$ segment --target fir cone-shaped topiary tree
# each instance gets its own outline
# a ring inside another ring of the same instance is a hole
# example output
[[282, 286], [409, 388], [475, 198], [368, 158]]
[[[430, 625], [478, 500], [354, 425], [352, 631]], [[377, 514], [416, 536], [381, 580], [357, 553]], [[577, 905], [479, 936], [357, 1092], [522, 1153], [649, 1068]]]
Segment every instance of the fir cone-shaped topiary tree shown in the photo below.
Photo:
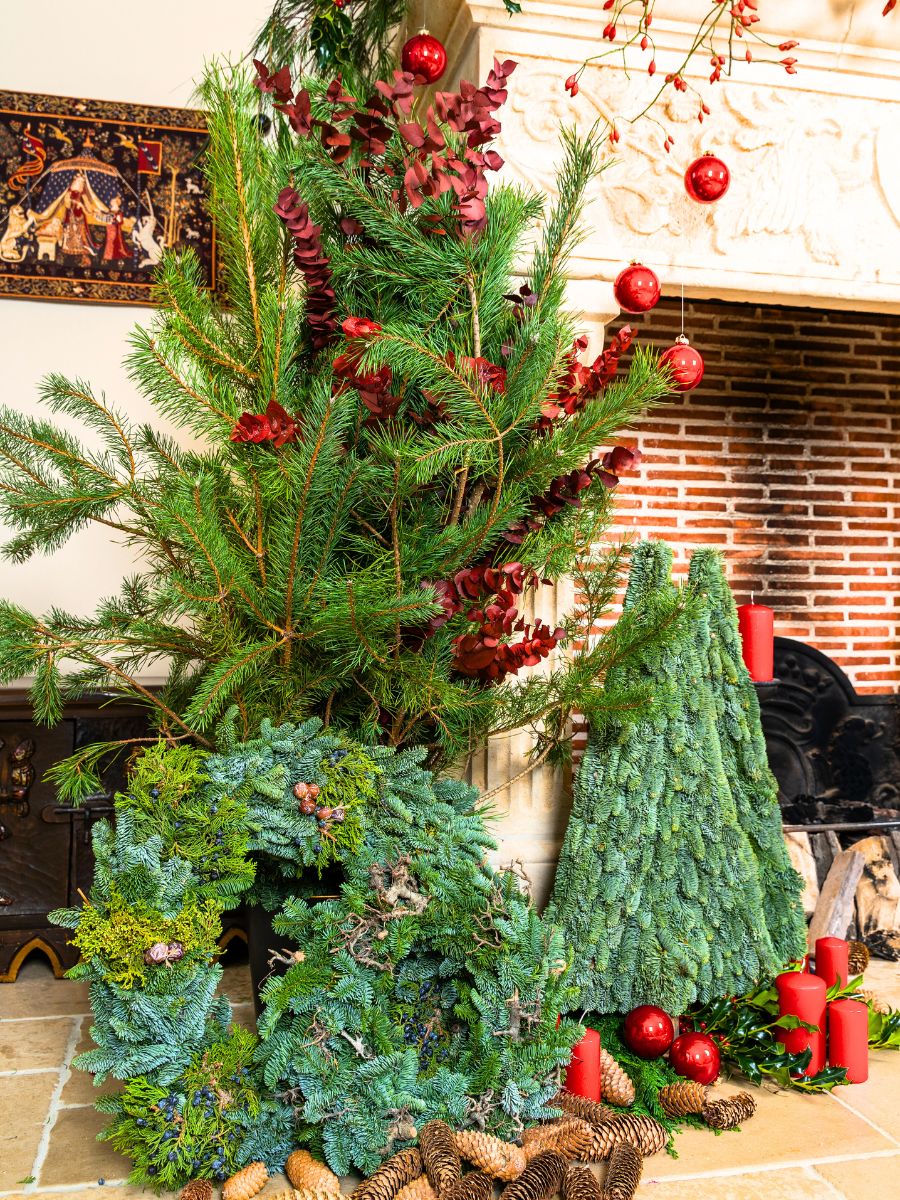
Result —
[[[619, 687], [650, 685], [655, 699], [651, 713], [629, 727], [614, 723], [592, 735], [576, 781], [574, 805], [547, 918], [562, 928], [574, 960], [574, 983], [579, 987], [579, 1008], [621, 1013], [642, 1002], [653, 1002], [676, 1014], [695, 1001], [743, 991], [779, 964], [767, 929], [759, 864], [740, 821], [724, 767], [717, 728], [717, 706], [709, 685], [710, 613], [704, 598], [692, 595], [692, 620], [661, 654], [656, 646], [622, 666]], [[671, 595], [671, 551], [661, 543], [644, 542], [635, 547], [625, 607], [651, 621], [660, 596]]]
[[783, 833], [777, 782], [769, 766], [758, 698], [743, 659], [736, 606], [724, 572], [721, 554], [713, 549], [698, 549], [692, 554], [689, 576], [690, 587], [707, 600], [710, 626], [709, 656], [710, 686], [716, 706], [717, 728], [723, 763], [742, 828], [748, 836], [758, 863], [766, 923], [779, 966], [803, 955], [806, 947], [806, 925], [801, 898], [803, 882], [790, 863]]

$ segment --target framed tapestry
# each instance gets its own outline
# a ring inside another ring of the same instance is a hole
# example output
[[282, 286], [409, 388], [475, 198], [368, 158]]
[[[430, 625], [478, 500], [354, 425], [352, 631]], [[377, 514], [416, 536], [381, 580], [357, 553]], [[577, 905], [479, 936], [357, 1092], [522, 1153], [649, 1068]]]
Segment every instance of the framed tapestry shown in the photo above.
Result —
[[204, 267], [211, 288], [215, 286], [214, 228], [205, 208], [201, 159], [206, 143], [205, 117], [200, 111], [0, 91], [0, 296], [133, 304], [151, 304], [154, 269], [166, 248], [192, 248]]

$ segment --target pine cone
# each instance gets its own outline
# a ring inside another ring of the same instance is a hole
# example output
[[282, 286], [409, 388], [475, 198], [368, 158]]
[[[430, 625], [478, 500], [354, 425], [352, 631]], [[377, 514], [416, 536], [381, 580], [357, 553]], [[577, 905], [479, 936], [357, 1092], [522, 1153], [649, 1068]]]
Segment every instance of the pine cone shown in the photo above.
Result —
[[676, 1118], [691, 1114], [696, 1114], [701, 1112], [706, 1104], [708, 1088], [696, 1082], [689, 1080], [680, 1080], [663, 1086], [660, 1091], [658, 1097], [661, 1107], [667, 1116]]
[[863, 990], [861, 993], [862, 999], [872, 1007], [873, 1011], [880, 1014], [886, 1014], [891, 1011], [890, 1006], [886, 1004], [878, 994], [869, 990]]
[[525, 1130], [521, 1137], [522, 1144], [526, 1159], [530, 1160], [545, 1150], [554, 1150], [568, 1158], [580, 1159], [591, 1144], [593, 1137], [593, 1127], [587, 1122], [575, 1116], [558, 1121], [550, 1122]]
[[618, 1115], [615, 1111], [600, 1103], [578, 1096], [562, 1089], [550, 1102], [550, 1106], [560, 1108], [567, 1113], [580, 1118], [595, 1126], [605, 1123]]
[[611, 1104], [626, 1107], [632, 1105], [635, 1099], [635, 1090], [633, 1082], [614, 1057], [607, 1051], [601, 1048], [600, 1054], [601, 1084], [602, 1097]]
[[182, 1190], [180, 1196], [180, 1200], [212, 1200], [213, 1192], [212, 1184], [209, 1180], [201, 1179], [190, 1181]]
[[437, 1196], [426, 1175], [422, 1175], [404, 1186], [396, 1195], [394, 1200], [437, 1200]]
[[590, 1168], [581, 1166], [569, 1166], [563, 1185], [563, 1200], [602, 1200], [600, 1185]]
[[703, 1118], [710, 1127], [722, 1130], [728, 1130], [736, 1128], [752, 1117], [756, 1109], [756, 1103], [754, 1099], [749, 1093], [742, 1092], [731, 1098], [719, 1100], [706, 1105], [702, 1111]]
[[424, 1125], [419, 1135], [419, 1145], [425, 1172], [433, 1188], [439, 1195], [461, 1177], [461, 1163], [453, 1131], [445, 1121], [433, 1120]]
[[455, 1140], [460, 1155], [479, 1169], [494, 1178], [504, 1181], [511, 1181], [517, 1178], [525, 1169], [527, 1162], [524, 1151], [520, 1147], [496, 1137], [476, 1130], [456, 1131]]
[[249, 1200], [264, 1188], [268, 1180], [268, 1173], [264, 1163], [259, 1162], [249, 1164], [229, 1178], [222, 1186], [222, 1200]]
[[441, 1195], [441, 1200], [491, 1200], [493, 1193], [493, 1183], [490, 1177], [483, 1173], [476, 1171], [467, 1174], [449, 1185]]
[[643, 1165], [643, 1156], [636, 1146], [628, 1142], [622, 1142], [614, 1147], [610, 1156], [609, 1166], [602, 1195], [604, 1200], [633, 1200], [640, 1181]]
[[385, 1162], [367, 1179], [361, 1182], [352, 1193], [353, 1200], [392, 1200], [403, 1187], [419, 1177], [423, 1170], [422, 1157], [418, 1149], [410, 1148], [400, 1151]]
[[340, 1179], [323, 1163], [317, 1160], [306, 1149], [298, 1149], [290, 1154], [285, 1164], [284, 1171], [294, 1189], [316, 1191], [339, 1195], [341, 1190]]
[[595, 1127], [593, 1140], [584, 1157], [585, 1161], [600, 1161], [608, 1158], [615, 1146], [621, 1142], [630, 1142], [646, 1157], [656, 1153], [666, 1145], [668, 1138], [665, 1128], [651, 1116], [628, 1114], [620, 1114], [602, 1125]]
[[852, 940], [849, 943], [848, 968], [850, 977], [853, 978], [863, 974], [870, 962], [870, 953], [868, 947], [862, 941]]
[[568, 1169], [568, 1164], [562, 1155], [552, 1150], [546, 1150], [534, 1157], [521, 1175], [501, 1192], [500, 1200], [546, 1200], [560, 1190]]

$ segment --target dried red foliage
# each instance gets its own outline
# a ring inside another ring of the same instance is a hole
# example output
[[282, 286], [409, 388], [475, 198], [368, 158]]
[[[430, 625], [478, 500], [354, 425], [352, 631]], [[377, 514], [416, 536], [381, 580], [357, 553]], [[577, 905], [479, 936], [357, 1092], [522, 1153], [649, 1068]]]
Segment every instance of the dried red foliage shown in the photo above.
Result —
[[330, 341], [336, 329], [334, 311], [336, 299], [332, 285], [328, 258], [324, 253], [321, 240], [321, 228], [312, 221], [308, 208], [295, 189], [286, 186], [279, 194], [274, 210], [284, 223], [294, 243], [294, 262], [305, 278], [307, 287], [306, 304], [306, 318], [310, 327], [313, 349], [319, 349]]
[[277, 449], [288, 443], [297, 441], [300, 436], [300, 425], [298, 419], [292, 416], [275, 400], [270, 400], [264, 414], [242, 413], [231, 432], [231, 442], [248, 442], [256, 444], [272, 442]]

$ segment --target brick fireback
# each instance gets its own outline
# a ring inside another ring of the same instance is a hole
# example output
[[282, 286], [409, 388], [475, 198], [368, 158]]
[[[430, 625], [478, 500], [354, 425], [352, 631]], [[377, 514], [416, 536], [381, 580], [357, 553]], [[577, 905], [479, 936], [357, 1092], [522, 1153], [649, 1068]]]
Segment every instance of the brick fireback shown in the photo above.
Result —
[[[685, 303], [685, 331], [704, 358], [705, 374], [700, 388], [654, 410], [640, 425], [636, 438], [620, 440], [639, 445], [645, 457], [637, 474], [624, 476], [617, 495], [618, 530], [667, 540], [676, 551], [677, 570], [684, 571], [690, 547], [712, 544], [723, 549], [738, 604], [753, 594], [776, 610], [776, 633], [809, 642], [837, 660], [860, 691], [898, 691], [900, 671], [900, 317], [697, 300]], [[668, 346], [680, 330], [679, 303], [668, 299], [635, 321], [642, 345]]]

